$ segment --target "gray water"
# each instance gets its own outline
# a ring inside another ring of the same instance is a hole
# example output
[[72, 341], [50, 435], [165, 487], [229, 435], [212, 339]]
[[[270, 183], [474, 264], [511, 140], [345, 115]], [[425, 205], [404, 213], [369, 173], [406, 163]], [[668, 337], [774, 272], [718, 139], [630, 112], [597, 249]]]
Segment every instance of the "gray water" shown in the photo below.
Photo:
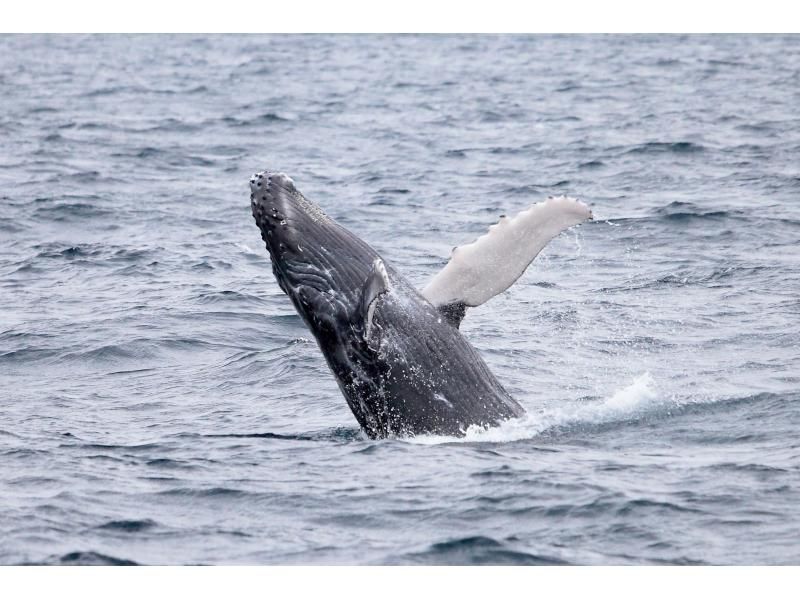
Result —
[[[192, 563], [639, 564], [643, 563], [800, 564], [800, 36], [433, 37], [1, 36], [0, 58], [0, 563]], [[306, 195], [371, 244], [420, 288], [444, 264], [453, 246], [472, 241], [500, 218], [553, 194], [570, 194], [592, 204], [596, 220], [555, 239], [509, 292], [468, 313], [461, 329], [529, 415], [522, 421], [466, 437], [369, 440], [360, 432], [314, 341], [275, 282], [249, 206], [248, 177], [264, 168], [287, 171]]]

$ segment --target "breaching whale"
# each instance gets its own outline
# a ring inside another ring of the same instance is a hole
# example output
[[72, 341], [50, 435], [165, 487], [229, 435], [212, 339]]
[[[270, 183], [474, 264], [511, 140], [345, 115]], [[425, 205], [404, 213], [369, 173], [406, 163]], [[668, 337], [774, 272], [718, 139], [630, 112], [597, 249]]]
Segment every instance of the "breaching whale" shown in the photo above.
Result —
[[463, 436], [471, 426], [487, 428], [524, 414], [524, 408], [508, 394], [458, 328], [467, 308], [477, 306], [513, 285], [549, 240], [571, 226], [593, 217], [588, 206], [567, 197], [550, 198], [510, 218], [503, 218], [473, 243], [455, 248], [447, 265], [419, 292], [369, 245], [329, 217], [297, 189], [292, 179], [283, 173], [264, 171], [250, 178], [252, 212], [271, 259], [274, 275], [316, 340], [362, 430], [371, 438], [427, 434]]

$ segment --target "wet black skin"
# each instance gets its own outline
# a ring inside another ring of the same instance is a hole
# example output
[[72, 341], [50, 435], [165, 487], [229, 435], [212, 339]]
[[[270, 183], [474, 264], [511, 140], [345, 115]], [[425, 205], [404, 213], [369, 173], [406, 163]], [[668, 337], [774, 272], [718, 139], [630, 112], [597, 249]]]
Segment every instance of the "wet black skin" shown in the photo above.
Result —
[[251, 207], [270, 256], [275, 277], [316, 339], [360, 427], [372, 438], [426, 434], [462, 436], [470, 426], [489, 427], [524, 413], [523, 409], [502, 387], [481, 358], [454, 325], [384, 260], [390, 283], [389, 290], [376, 298], [369, 337], [365, 339], [367, 314], [361, 297], [378, 255], [373, 248], [328, 217], [296, 189], [292, 180], [283, 174], [264, 172], [251, 178]]

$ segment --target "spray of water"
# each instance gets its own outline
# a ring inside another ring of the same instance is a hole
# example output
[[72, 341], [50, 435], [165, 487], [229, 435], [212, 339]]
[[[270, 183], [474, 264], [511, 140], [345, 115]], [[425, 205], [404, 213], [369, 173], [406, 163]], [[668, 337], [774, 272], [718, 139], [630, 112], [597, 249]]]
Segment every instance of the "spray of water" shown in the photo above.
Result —
[[419, 436], [409, 439], [409, 443], [434, 444], [458, 442], [509, 442], [532, 438], [554, 428], [578, 425], [595, 425], [639, 418], [671, 403], [661, 398], [655, 387], [654, 381], [649, 372], [645, 372], [627, 386], [615, 392], [610, 398], [595, 402], [573, 402], [546, 407], [537, 412], [529, 412], [525, 417], [508, 421], [497, 427], [486, 429], [471, 426], [464, 437], [458, 438], [439, 436]]

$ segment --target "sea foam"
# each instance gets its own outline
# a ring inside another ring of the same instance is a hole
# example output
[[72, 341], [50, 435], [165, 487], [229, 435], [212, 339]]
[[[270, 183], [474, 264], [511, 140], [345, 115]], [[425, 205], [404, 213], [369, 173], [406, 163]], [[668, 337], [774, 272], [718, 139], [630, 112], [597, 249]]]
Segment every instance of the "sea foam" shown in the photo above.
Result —
[[619, 421], [634, 420], [673, 403], [672, 401], [661, 397], [657, 390], [654, 380], [648, 371], [635, 378], [629, 385], [618, 390], [609, 398], [598, 401], [572, 401], [565, 403], [552, 404], [537, 411], [529, 410], [525, 416], [505, 422], [499, 426], [486, 429], [476, 426], [469, 427], [464, 436], [459, 438], [432, 435], [418, 436], [408, 439], [409, 443], [434, 444], [458, 442], [511, 442], [533, 438], [549, 430], [584, 425], [597, 425]]

